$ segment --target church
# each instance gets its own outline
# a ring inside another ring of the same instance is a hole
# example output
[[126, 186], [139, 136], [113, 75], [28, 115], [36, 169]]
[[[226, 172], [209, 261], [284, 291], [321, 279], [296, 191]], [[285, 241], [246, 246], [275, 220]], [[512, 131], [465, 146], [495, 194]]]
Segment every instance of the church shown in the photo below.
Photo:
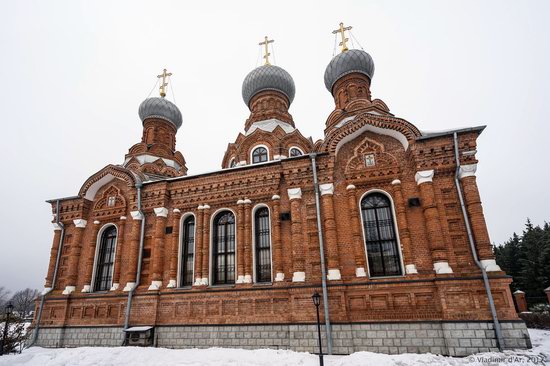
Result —
[[270, 63], [267, 36], [263, 42], [265, 64], [252, 70], [243, 81], [241, 97], [251, 112], [241, 133], [227, 147], [219, 171], [187, 176], [187, 162], [176, 146], [176, 134], [183, 122], [179, 108], [165, 97], [169, 74], [165, 69], [160, 77], [160, 97], [146, 98], [138, 108], [143, 131], [141, 141], [130, 147], [121, 164], [110, 164], [88, 177], [75, 196], [50, 200], [53, 216], [53, 239], [43, 295], [37, 300], [32, 343], [44, 347], [115, 346], [139, 344], [171, 348], [200, 347], [278, 348], [318, 353], [314, 293], [321, 293], [321, 315], [323, 343], [329, 353], [346, 354], [361, 351], [388, 353], [424, 352], [459, 356], [502, 349], [531, 347], [526, 325], [517, 316], [509, 286], [512, 281], [495, 262], [476, 181], [476, 141], [485, 126], [426, 133], [407, 120], [394, 116], [386, 103], [370, 94], [375, 69], [372, 56], [362, 49], [348, 49], [346, 33], [351, 27], [340, 26], [334, 33], [341, 37], [341, 52], [328, 61], [323, 81], [335, 104], [325, 123], [323, 139], [315, 141], [302, 135], [290, 112], [296, 88], [290, 73]]

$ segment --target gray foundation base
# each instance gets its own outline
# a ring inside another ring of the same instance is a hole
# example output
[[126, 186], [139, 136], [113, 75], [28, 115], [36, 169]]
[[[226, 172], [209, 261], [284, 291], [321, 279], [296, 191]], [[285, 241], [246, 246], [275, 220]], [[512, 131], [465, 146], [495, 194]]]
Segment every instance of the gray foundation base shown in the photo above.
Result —
[[[498, 351], [492, 322], [415, 322], [413, 323], [400, 323], [336, 324], [332, 325], [333, 343], [333, 354], [348, 354], [360, 351], [369, 351], [389, 354], [408, 353], [429, 353], [456, 356], [464, 356], [481, 352]], [[263, 348], [288, 349], [313, 353], [318, 352], [316, 325], [220, 325], [216, 326], [159, 326], [155, 328], [156, 343], [157, 347], [176, 348], [197, 348], [220, 347], [254, 349]], [[73, 327], [69, 328], [41, 328], [36, 345], [44, 347], [113, 346], [120, 346], [123, 341], [122, 327]], [[531, 348], [530, 338], [524, 322], [501, 322], [506, 349], [522, 349]], [[323, 345], [326, 347], [324, 336], [324, 326], [322, 330]]]

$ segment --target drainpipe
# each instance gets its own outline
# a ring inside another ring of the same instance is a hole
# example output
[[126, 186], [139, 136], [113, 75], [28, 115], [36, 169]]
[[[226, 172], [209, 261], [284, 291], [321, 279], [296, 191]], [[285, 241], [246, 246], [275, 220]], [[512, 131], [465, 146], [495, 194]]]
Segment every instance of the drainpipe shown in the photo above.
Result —
[[61, 232], [56, 259], [53, 276], [51, 288], [47, 291], [43, 292], [41, 298], [37, 318], [36, 325], [31, 343], [24, 348], [29, 348], [33, 346], [37, 340], [40, 327], [40, 323], [46, 296], [49, 292], [55, 289], [57, 277], [57, 273], [61, 255], [63, 247], [65, 227], [60, 221], [59, 217], [60, 205], [60, 200], [58, 199], [56, 203], [56, 224], [61, 228]]
[[490, 310], [492, 317], [499, 350], [502, 351], [504, 348], [504, 341], [493, 298], [486, 270], [485, 269], [479, 260], [478, 257], [474, 240], [467, 211], [465, 207], [462, 191], [459, 178], [460, 164], [457, 132], [453, 133], [454, 151], [456, 164], [455, 179], [455, 183], [460, 202], [462, 212], [467, 232], [472, 255], [475, 263], [481, 271], [486, 293], [488, 298]]
[[[141, 196], [142, 182], [136, 183], [138, 203], [138, 210], [141, 217], [140, 242], [139, 247], [138, 264], [136, 276], [136, 282], [133, 288], [129, 291], [128, 296], [128, 301], [125, 315], [124, 330], [128, 328], [131, 310], [132, 299], [134, 292], [140, 284], [140, 280], [142, 267], [143, 251], [144, 243], [145, 221], [145, 216], [142, 211], [141, 202]], [[124, 345], [126, 341], [122, 344]]]
[[331, 326], [329, 316], [329, 309], [327, 288], [326, 281], [326, 274], [324, 250], [324, 245], [321, 218], [320, 205], [319, 190], [316, 163], [316, 153], [309, 154], [311, 160], [313, 175], [315, 196], [317, 225], [319, 241], [321, 268], [322, 284], [323, 302], [325, 322], [325, 328], [328, 354], [332, 356], [332, 339]]

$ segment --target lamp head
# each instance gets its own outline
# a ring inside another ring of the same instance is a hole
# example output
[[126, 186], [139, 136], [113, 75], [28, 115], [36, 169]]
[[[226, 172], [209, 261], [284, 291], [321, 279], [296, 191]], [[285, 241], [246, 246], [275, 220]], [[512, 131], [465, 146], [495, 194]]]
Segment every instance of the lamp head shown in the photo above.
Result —
[[13, 310], [14, 307], [12, 303], [10, 301], [6, 306], [6, 314], [11, 314]]
[[315, 292], [312, 296], [312, 298], [314, 305], [318, 307], [320, 304], [320, 296], [318, 292]]

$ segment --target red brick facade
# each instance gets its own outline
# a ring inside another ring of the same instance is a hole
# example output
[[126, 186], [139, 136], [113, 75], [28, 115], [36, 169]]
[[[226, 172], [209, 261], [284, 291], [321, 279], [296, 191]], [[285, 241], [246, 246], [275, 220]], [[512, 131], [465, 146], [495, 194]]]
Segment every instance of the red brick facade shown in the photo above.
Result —
[[[452, 132], [425, 136], [411, 123], [393, 116], [384, 102], [371, 99], [370, 82], [363, 74], [351, 73], [334, 84], [335, 109], [327, 119], [324, 139], [315, 143], [301, 135], [288, 112], [289, 102], [283, 94], [272, 91], [258, 93], [251, 101], [251, 115], [242, 134], [228, 147], [219, 172], [186, 177], [185, 159], [175, 148], [175, 128], [164, 120], [152, 118], [145, 120], [143, 140], [130, 149], [124, 166], [108, 165], [85, 182], [76, 198], [60, 199], [60, 210], [56, 212], [56, 200], [52, 201], [53, 211], [65, 228], [63, 243], [55, 287], [46, 297], [41, 326], [123, 325], [129, 290], [136, 281], [142, 220], [145, 228], [141, 278], [133, 299], [130, 325], [310, 323], [316, 321], [310, 295], [321, 285], [320, 255], [313, 173], [309, 153], [315, 153], [320, 192], [320, 207], [328, 280], [328, 295], [331, 321], [346, 323], [380, 321], [457, 320], [491, 320], [488, 302], [479, 271], [472, 258], [454, 179], [456, 169]], [[487, 263], [498, 315], [501, 320], [518, 320], [509, 288], [510, 279], [494, 265], [491, 247], [474, 173], [476, 140], [482, 128], [458, 131], [461, 182], [479, 257]], [[369, 273], [360, 203], [367, 192], [381, 192], [391, 199], [393, 218], [398, 240], [401, 276], [371, 277]], [[212, 219], [222, 209], [230, 210], [235, 214], [236, 242], [236, 284], [212, 287]], [[255, 284], [254, 211], [258, 204], [269, 207], [272, 263], [271, 283]], [[111, 290], [92, 292], [98, 241], [106, 225], [115, 225], [118, 231]], [[182, 220], [190, 215], [195, 217], [194, 281], [192, 286], [181, 287], [180, 268]], [[61, 231], [56, 225], [45, 287], [51, 287]], [[268, 148], [269, 162], [257, 165], [251, 163], [251, 152], [260, 144]], [[270, 119], [278, 120], [279, 125], [272, 129], [252, 128], [255, 124]], [[298, 147], [305, 155], [289, 158], [290, 147]], [[143, 218], [138, 211], [138, 189], [140, 183]], [[238, 166], [229, 169], [232, 159]], [[367, 167], [367, 155], [372, 161]]]

